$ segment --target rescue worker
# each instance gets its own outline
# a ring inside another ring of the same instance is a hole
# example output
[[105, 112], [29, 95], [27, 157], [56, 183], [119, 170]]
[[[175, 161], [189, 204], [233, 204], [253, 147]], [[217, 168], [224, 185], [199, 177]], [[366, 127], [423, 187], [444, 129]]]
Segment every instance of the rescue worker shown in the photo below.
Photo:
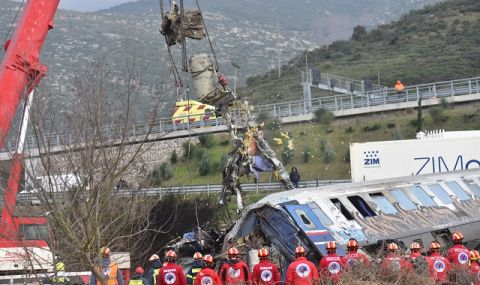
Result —
[[287, 269], [285, 285], [307, 285], [318, 284], [319, 280], [319, 275], [316, 266], [311, 262], [306, 259], [306, 251], [302, 246], [298, 246], [295, 250], [295, 254], [296, 260], [289, 264], [288, 269]]
[[147, 273], [146, 277], [150, 285], [156, 285], [157, 283], [157, 277], [159, 273], [160, 268], [162, 267], [162, 263], [159, 256], [157, 254], [153, 254], [149, 259], [149, 263], [151, 264]]
[[452, 241], [454, 245], [447, 251], [447, 253], [446, 257], [453, 267], [460, 266], [467, 267], [469, 262], [469, 255], [470, 253], [468, 249], [463, 245], [463, 240], [464, 238], [462, 233], [458, 232], [454, 232], [452, 235]]
[[223, 284], [229, 285], [246, 284], [250, 282], [250, 274], [248, 266], [243, 261], [239, 259], [239, 252], [237, 248], [231, 247], [228, 251], [228, 259], [221, 267], [219, 272], [219, 276]]
[[385, 276], [389, 276], [397, 274], [401, 271], [411, 269], [412, 265], [408, 262], [401, 256], [398, 253], [398, 245], [393, 242], [388, 244], [387, 249], [388, 253], [382, 262], [381, 266], [381, 270]]
[[367, 266], [369, 265], [369, 261], [366, 255], [358, 252], [359, 246], [357, 240], [356, 240], [352, 238], [348, 241], [347, 246], [347, 253], [346, 255], [342, 257], [342, 261], [346, 268], [347, 269], [352, 269], [356, 267], [360, 264]]
[[439, 243], [434, 241], [430, 245], [429, 249], [430, 251], [430, 255], [427, 260], [430, 275], [436, 284], [441, 284], [449, 281], [448, 274], [450, 270], [450, 264], [448, 260], [440, 254], [440, 249], [441, 247]]
[[148, 280], [144, 277], [144, 270], [141, 266], [137, 266], [139, 267], [136, 267], [134, 275], [131, 278], [128, 284], [129, 285], [150, 285]]
[[401, 81], [399, 80], [397, 80], [395, 87], [395, 89], [398, 95], [399, 94], [403, 94], [405, 87]]
[[252, 280], [254, 285], [275, 285], [281, 282], [280, 273], [277, 266], [268, 259], [270, 254], [268, 248], [263, 248], [258, 251], [258, 255], [260, 262], [254, 266], [252, 274]]
[[176, 252], [170, 249], [165, 256], [165, 262], [159, 272], [157, 279], [157, 285], [186, 285], [186, 279], [182, 267], [176, 264], [177, 256]]
[[410, 253], [408, 257], [408, 262], [411, 263], [413, 269], [419, 274], [425, 273], [428, 268], [428, 263], [426, 259], [421, 253], [422, 248], [420, 244], [420, 243], [415, 242], [410, 245]]
[[480, 255], [478, 251], [477, 250], [474, 250], [470, 251], [470, 269], [472, 273], [475, 284], [476, 285], [480, 285]]
[[210, 255], [204, 255], [203, 258], [204, 268], [202, 268], [195, 279], [194, 284], [195, 285], [223, 285], [217, 273], [213, 270], [214, 264], [214, 260], [212, 256]]
[[188, 271], [186, 276], [188, 285], [193, 285], [197, 274], [204, 266], [204, 262], [202, 260], [203, 257], [201, 253], [199, 252], [195, 252], [193, 256], [193, 261], [192, 265]]
[[[124, 283], [122, 272], [118, 268], [118, 264], [110, 260], [110, 249], [107, 247], [102, 247], [100, 250], [100, 254], [101, 260], [94, 260], [97, 265], [95, 268], [98, 274], [103, 275], [107, 281], [107, 285], [123, 285]], [[101, 285], [100, 279], [98, 280], [93, 272], [92, 272], [89, 283], [91, 285]]]
[[69, 278], [65, 276], [65, 264], [62, 262], [57, 262], [55, 265], [55, 273], [54, 275], [50, 277], [50, 283], [54, 285], [56, 284], [61, 285], [66, 285], [70, 284], [70, 280]]
[[414, 260], [419, 257], [422, 256], [421, 253], [421, 245], [419, 243], [415, 242], [410, 245], [410, 253], [409, 258], [412, 260]]
[[345, 266], [343, 262], [341, 257], [336, 254], [337, 246], [335, 241], [329, 241], [326, 245], [327, 255], [322, 257], [319, 266], [320, 270], [319, 274], [321, 280], [325, 283], [330, 280], [335, 283], [339, 281], [342, 273], [342, 270]]

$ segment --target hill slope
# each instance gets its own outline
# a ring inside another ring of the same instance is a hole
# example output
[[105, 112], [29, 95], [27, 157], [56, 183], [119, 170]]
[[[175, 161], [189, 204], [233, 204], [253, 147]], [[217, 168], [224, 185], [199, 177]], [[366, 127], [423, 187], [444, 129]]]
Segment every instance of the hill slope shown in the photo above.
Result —
[[[350, 41], [338, 41], [307, 53], [309, 66], [319, 69], [323, 72], [337, 74], [357, 79], [369, 79], [376, 82], [379, 73], [382, 85], [393, 86], [396, 79], [401, 79], [407, 85], [460, 78], [473, 77], [480, 74], [480, 45], [480, 2], [476, 0], [452, 0], [411, 12], [395, 22], [367, 32], [358, 28]], [[259, 102], [298, 99], [302, 97], [301, 89], [299, 85], [300, 71], [305, 69], [305, 53], [292, 60], [283, 72], [284, 76], [279, 81], [273, 71], [264, 75], [253, 77], [248, 80], [248, 87], [244, 89], [243, 95], [255, 102]]]

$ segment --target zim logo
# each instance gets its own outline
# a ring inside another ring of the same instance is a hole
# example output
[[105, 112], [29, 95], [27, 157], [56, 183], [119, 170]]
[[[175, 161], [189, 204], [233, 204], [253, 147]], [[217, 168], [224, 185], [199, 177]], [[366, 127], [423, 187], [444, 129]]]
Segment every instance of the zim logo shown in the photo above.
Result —
[[363, 160], [364, 167], [379, 167], [380, 165], [379, 151], [378, 150], [376, 151], [364, 151]]

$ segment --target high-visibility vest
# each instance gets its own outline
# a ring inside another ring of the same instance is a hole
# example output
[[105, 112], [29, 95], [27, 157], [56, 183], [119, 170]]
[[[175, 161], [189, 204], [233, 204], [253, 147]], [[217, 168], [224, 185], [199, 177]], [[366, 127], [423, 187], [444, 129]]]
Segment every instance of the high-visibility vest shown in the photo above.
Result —
[[130, 279], [129, 284], [127, 285], [144, 285], [142, 279]]
[[[115, 262], [111, 262], [109, 266], [107, 271], [104, 271], [101, 267], [97, 267], [99, 271], [103, 273], [106, 276], [107, 280], [107, 285], [118, 285], [117, 274], [118, 276], [118, 266]], [[96, 285], [101, 285], [101, 282], [97, 279]]]
[[154, 269], [153, 274], [153, 284], [149, 284], [152, 285], [156, 285], [157, 283], [157, 277], [159, 273], [160, 269], [161, 268], [156, 268], [158, 269]]
[[199, 272], [200, 272], [202, 268], [192, 268], [191, 273], [191, 275], [189, 274], [185, 277], [190, 278], [192, 279], [192, 283], [190, 284], [194, 284], [196, 277], [198, 273]]

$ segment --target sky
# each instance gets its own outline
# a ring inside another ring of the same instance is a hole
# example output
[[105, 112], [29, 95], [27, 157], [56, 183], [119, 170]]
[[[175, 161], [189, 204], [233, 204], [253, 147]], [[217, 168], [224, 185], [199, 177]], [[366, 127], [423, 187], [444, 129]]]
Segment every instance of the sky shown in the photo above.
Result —
[[78, 11], [85, 12], [90, 11], [94, 11], [107, 8], [123, 3], [133, 1], [131, 0], [60, 0], [60, 8], [65, 9]]

